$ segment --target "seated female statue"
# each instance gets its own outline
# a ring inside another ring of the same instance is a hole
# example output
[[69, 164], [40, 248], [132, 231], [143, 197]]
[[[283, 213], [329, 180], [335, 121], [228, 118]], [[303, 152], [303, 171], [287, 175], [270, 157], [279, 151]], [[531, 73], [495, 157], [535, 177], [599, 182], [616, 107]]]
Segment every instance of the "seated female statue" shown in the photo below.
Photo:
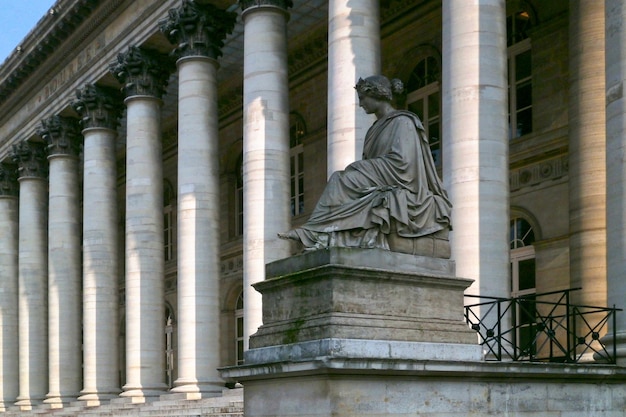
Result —
[[359, 98], [359, 104], [366, 113], [375, 115], [377, 119], [366, 134], [362, 159], [351, 163], [342, 171], [334, 172], [308, 221], [298, 228], [279, 234], [281, 238], [297, 240], [304, 245], [305, 251], [336, 246], [342, 247], [379, 248], [401, 252], [445, 258], [449, 258], [448, 232], [451, 227], [451, 204], [438, 176], [429, 146], [427, 135], [419, 118], [411, 112], [395, 109], [392, 103], [395, 95], [403, 91], [401, 80], [391, 81], [383, 76], [371, 76], [364, 80], [360, 79], [355, 87]]

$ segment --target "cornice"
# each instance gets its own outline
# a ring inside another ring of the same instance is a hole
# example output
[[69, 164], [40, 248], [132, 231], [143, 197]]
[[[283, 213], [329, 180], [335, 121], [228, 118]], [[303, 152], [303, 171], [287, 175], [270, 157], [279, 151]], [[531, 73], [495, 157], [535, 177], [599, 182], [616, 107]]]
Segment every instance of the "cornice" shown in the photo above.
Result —
[[75, 32], [78, 27], [85, 19], [91, 15], [104, 0], [63, 0], [56, 3], [27, 36], [24, 40], [0, 67], [0, 104], [6, 100], [30, 75], [52, 55], [58, 52], [58, 47]]

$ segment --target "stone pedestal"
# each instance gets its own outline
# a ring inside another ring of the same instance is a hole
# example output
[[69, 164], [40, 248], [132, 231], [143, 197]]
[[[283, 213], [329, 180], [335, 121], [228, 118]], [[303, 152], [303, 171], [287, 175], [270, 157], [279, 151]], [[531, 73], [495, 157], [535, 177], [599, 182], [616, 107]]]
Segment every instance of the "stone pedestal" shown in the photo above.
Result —
[[269, 264], [266, 269], [267, 280], [253, 285], [262, 294], [264, 323], [251, 338], [244, 365], [221, 369], [223, 379], [244, 384], [244, 412], [247, 417], [274, 417], [317, 416], [332, 417], [394, 416], [472, 416], [517, 415], [544, 417], [548, 415], [596, 416], [609, 417], [623, 411], [626, 401], [625, 370], [618, 367], [528, 363], [484, 363], [475, 333], [469, 330], [463, 320], [463, 291], [471, 284], [471, 280], [455, 278], [453, 261], [402, 254], [372, 249], [332, 249], [308, 253]]
[[250, 339], [250, 349], [333, 338], [369, 340], [477, 344], [476, 332], [470, 330], [463, 320], [463, 292], [473, 281], [454, 277], [454, 263], [448, 260], [408, 255], [375, 249], [331, 248], [272, 263], [266, 267], [267, 279], [254, 285], [263, 297], [263, 324]]

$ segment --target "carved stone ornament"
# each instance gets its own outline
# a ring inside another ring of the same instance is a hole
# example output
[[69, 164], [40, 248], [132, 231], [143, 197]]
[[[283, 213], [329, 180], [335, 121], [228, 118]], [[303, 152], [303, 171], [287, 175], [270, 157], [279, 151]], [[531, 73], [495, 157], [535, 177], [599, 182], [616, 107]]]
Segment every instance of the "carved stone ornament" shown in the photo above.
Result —
[[76, 90], [76, 94], [77, 100], [72, 103], [72, 107], [81, 117], [80, 123], [83, 129], [92, 128], [107, 128], [112, 130], [116, 130], [123, 111], [123, 99], [121, 93], [115, 89], [111, 88], [97, 86], [93, 84], [86, 84], [80, 89]]
[[82, 138], [80, 131], [79, 123], [78, 119], [56, 115], [42, 120], [42, 126], [39, 134], [46, 142], [48, 146], [47, 149], [49, 155], [69, 155], [76, 156], [79, 152], [80, 142]]
[[109, 70], [119, 82], [123, 84], [122, 91], [126, 97], [141, 95], [156, 97], [161, 98], [165, 92], [169, 76], [174, 71], [175, 67], [171, 58], [166, 55], [162, 54], [136, 46], [130, 46], [127, 52], [118, 53], [117, 62], [110, 64]]
[[18, 196], [19, 190], [19, 185], [17, 181], [17, 168], [14, 164], [4, 163], [0, 163], [0, 196]]
[[160, 29], [173, 45], [177, 45], [172, 54], [178, 58], [188, 56], [205, 56], [215, 59], [219, 58], [222, 54], [223, 41], [228, 34], [232, 32], [237, 14], [220, 9], [210, 4], [199, 4], [192, 0], [183, 0], [180, 7], [170, 9], [168, 18], [159, 22]]
[[272, 6], [280, 8], [286, 10], [293, 6], [292, 0], [239, 0], [242, 10], [245, 10], [249, 8], [255, 7], [268, 6]]
[[18, 178], [27, 177], [47, 178], [48, 173], [48, 167], [46, 150], [46, 146], [44, 143], [24, 141], [12, 146], [10, 158], [18, 165]]

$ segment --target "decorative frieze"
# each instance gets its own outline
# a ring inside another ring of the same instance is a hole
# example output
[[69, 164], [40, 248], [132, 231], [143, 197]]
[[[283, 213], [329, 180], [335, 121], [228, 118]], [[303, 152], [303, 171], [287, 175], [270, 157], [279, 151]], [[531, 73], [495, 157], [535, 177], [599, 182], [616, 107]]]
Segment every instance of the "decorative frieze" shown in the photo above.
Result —
[[42, 120], [42, 126], [39, 135], [45, 140], [48, 145], [47, 150], [49, 155], [67, 155], [76, 156], [79, 152], [81, 137], [79, 123], [78, 119], [56, 115]]
[[239, 2], [243, 11], [244, 10], [254, 7], [271, 6], [280, 8], [286, 10], [293, 6], [292, 0], [240, 0]]
[[225, 11], [210, 4], [199, 4], [193, 0], [183, 0], [179, 7], [170, 9], [168, 18], [159, 22], [160, 29], [175, 47], [173, 54], [178, 58], [188, 56], [204, 56], [216, 59], [221, 56], [225, 38], [233, 29], [237, 14], [233, 12]]
[[0, 196], [18, 196], [19, 189], [19, 185], [17, 181], [17, 168], [14, 164], [4, 163], [0, 163]]
[[545, 181], [554, 180], [562, 177], [568, 174], [568, 156], [560, 156], [558, 157], [542, 161], [532, 165], [528, 165], [517, 169], [511, 170], [509, 175], [510, 183], [510, 190], [514, 191], [523, 187], [535, 185]]
[[38, 142], [23, 141], [12, 146], [11, 153], [11, 158], [18, 166], [18, 178], [31, 177], [46, 178], [48, 174], [48, 167], [46, 149], [46, 144]]
[[98, 86], [91, 84], [86, 84], [81, 88], [76, 91], [77, 100], [72, 103], [72, 107], [81, 117], [81, 125], [83, 129], [92, 128], [106, 128], [115, 130], [119, 124], [119, 120], [123, 111], [122, 95], [116, 89]]
[[130, 46], [127, 52], [118, 53], [117, 62], [110, 64], [109, 70], [119, 82], [123, 84], [122, 91], [126, 97], [137, 96], [152, 96], [157, 98], [161, 98], [165, 92], [169, 76], [174, 70], [174, 64], [171, 58], [163, 54], [136, 46]]

